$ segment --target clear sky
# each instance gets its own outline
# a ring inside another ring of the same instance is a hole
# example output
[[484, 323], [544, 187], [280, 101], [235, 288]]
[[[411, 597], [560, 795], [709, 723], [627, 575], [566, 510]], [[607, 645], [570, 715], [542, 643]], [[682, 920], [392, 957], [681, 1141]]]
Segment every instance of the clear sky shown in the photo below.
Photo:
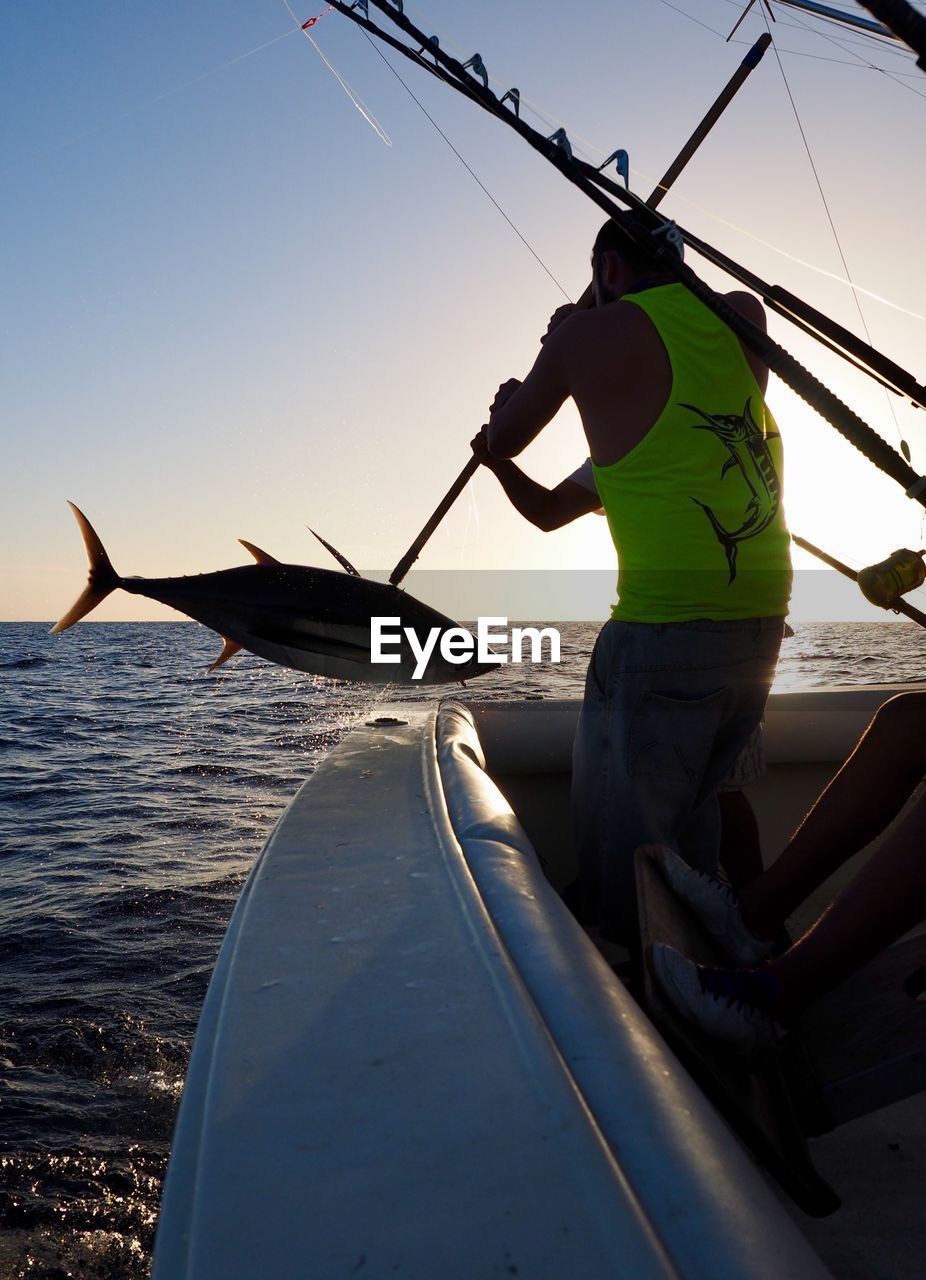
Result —
[[[120, 573], [162, 575], [206, 571], [246, 561], [234, 539], [245, 536], [282, 559], [334, 567], [304, 528], [309, 523], [365, 570], [392, 567], [462, 466], [499, 381], [525, 373], [561, 293], [364, 36], [335, 12], [322, 17], [311, 34], [391, 137], [384, 146], [278, 0], [74, 4], [13, 0], [4, 6], [0, 52], [2, 336], [3, 532], [0, 554], [0, 619], [56, 619], [86, 578], [83, 550], [65, 498], [76, 500], [94, 523]], [[597, 164], [617, 146], [629, 150], [632, 186], [645, 197], [765, 24], [757, 5], [731, 45], [723, 41], [744, 6], [737, 0], [468, 0], [408, 0], [406, 12], [455, 54], [481, 53], [498, 89], [517, 84], [532, 124], [539, 109]], [[910, 58], [776, 5], [778, 52], [853, 280], [895, 305], [860, 296], [872, 341], [924, 380], [926, 257], [922, 252], [926, 79]], [[662, 207], [685, 226], [859, 331], [859, 315], [832, 232], [781, 72], [772, 51]], [[786, 504], [792, 529], [857, 566], [924, 542], [922, 511], [776, 383], [768, 397], [787, 441]], [[390, 61], [572, 299], [584, 289], [599, 211], [511, 132], [393, 54]], [[614, 558], [604, 523], [590, 516], [556, 535], [542, 535], [516, 517], [489, 473], [480, 474], [421, 559], [425, 569], [607, 568]], [[771, 331], [894, 443], [900, 438], [886, 396], [773, 317]], [[535, 477], [554, 484], [584, 457], [579, 423], [568, 408], [522, 458]], [[916, 468], [926, 471], [926, 417], [894, 401]], [[98, 619], [176, 616], [118, 592], [93, 615]], [[700, 273], [720, 289], [736, 286], [706, 266]], [[325, 7], [313, 0], [294, 9], [302, 21]], [[814, 591], [803, 590], [799, 612], [812, 616]]]

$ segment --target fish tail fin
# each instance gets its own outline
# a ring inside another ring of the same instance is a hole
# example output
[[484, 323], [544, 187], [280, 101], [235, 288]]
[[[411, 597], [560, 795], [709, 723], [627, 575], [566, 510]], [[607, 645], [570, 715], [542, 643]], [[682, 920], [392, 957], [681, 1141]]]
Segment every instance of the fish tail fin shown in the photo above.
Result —
[[84, 515], [73, 503], [69, 502], [81, 532], [89, 562], [89, 573], [87, 585], [72, 607], [51, 629], [51, 633], [59, 633], [69, 628], [79, 621], [121, 584], [121, 579], [114, 569], [98, 536]]

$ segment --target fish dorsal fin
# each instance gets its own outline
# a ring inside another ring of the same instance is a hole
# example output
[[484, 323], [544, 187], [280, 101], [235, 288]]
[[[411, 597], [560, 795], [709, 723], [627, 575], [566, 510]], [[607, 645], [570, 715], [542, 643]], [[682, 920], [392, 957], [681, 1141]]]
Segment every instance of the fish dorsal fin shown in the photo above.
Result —
[[207, 668], [208, 672], [213, 672], [241, 650], [243, 646], [223, 636], [223, 648], [218, 658]]
[[313, 530], [310, 527], [309, 530], [318, 541], [324, 546], [349, 574], [356, 576], [361, 576], [359, 572], [351, 563], [347, 558], [338, 551], [327, 541]]
[[243, 539], [239, 539], [240, 544], [250, 553], [258, 564], [265, 565], [276, 565], [281, 563], [279, 560], [264, 551], [253, 544]]

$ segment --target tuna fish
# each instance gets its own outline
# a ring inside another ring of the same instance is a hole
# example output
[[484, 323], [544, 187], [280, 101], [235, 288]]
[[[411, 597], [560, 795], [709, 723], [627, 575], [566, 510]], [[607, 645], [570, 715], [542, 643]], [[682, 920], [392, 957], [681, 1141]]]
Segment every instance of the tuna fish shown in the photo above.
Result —
[[[90, 562], [88, 584], [76, 602], [51, 630], [58, 633], [74, 625], [117, 588], [158, 601], [218, 632], [224, 646], [211, 671], [242, 649], [289, 668], [319, 675], [379, 684], [396, 683], [435, 684], [462, 681], [497, 667], [497, 662], [479, 662], [474, 654], [462, 662], [451, 662], [443, 656], [443, 636], [458, 624], [398, 588], [361, 577], [355, 570], [349, 573], [281, 563], [251, 544], [243, 543], [258, 563], [205, 574], [164, 578], [121, 577], [115, 570], [99, 538], [82, 512], [71, 502]], [[389, 630], [398, 634], [388, 650], [398, 661], [373, 663], [371, 649], [371, 618], [395, 619]]]

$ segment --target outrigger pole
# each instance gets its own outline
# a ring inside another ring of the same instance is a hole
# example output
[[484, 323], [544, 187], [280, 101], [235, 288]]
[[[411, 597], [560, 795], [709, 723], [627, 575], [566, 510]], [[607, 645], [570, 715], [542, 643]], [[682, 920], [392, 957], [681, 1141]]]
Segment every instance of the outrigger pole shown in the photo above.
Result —
[[[683, 239], [703, 257], [761, 296], [768, 306], [851, 364], [889, 389], [908, 398], [917, 406], [926, 407], [926, 387], [884, 354], [788, 291], [766, 282], [718, 250], [682, 228]], [[462, 67], [463, 84], [441, 67], [436, 37], [430, 37], [416, 53], [380, 28], [352, 12], [360, 6], [368, 15], [368, 0], [336, 1], [334, 7], [446, 84], [470, 98], [525, 136], [536, 149], [538, 138], [546, 143], [569, 144], [562, 129], [548, 139], [525, 127], [535, 137], [529, 138], [520, 128], [518, 90], [510, 90], [500, 101], [488, 92], [488, 101], [476, 92], [476, 63], [487, 90], [487, 77], [481, 58], [477, 55], [470, 62], [474, 69], [473, 77], [465, 75], [467, 67]], [[639, 198], [609, 182], [598, 170], [586, 164], [583, 169], [595, 181], [627, 203], [640, 203]], [[390, 17], [396, 13], [391, 4], [373, 0]], [[590, 291], [586, 289], [577, 305], [590, 305]], [[503, 106], [508, 99], [512, 102], [517, 123]], [[435, 57], [434, 63], [423, 60], [426, 53]], [[622, 154], [616, 151], [609, 160]], [[419, 31], [416, 38], [425, 39]], [[557, 158], [547, 155], [555, 164]]]
[[705, 139], [743, 84], [761, 60], [771, 42], [771, 35], [766, 32], [762, 34], [749, 51], [737, 70], [710, 108], [677, 157], [645, 202], [652, 210], [657, 207]]
[[[605, 194], [606, 190], [647, 218], [650, 231], [619, 222], [623, 234], [669, 274], [673, 275], [713, 312], [790, 387], [820, 413], [866, 457], [904, 488], [907, 495], [926, 507], [926, 477], [918, 475], [909, 463], [837, 396], [767, 334], [744, 319], [722, 296], [714, 292], [681, 261], [665, 237], [685, 235], [674, 223], [664, 222], [643, 200], [604, 177], [594, 167], [575, 159], [563, 129], [547, 138], [520, 119], [518, 102], [510, 90], [501, 101], [488, 89], [488, 76], [480, 56], [469, 60], [468, 67], [446, 54], [435, 39], [426, 37], [402, 12], [402, 0], [332, 0], [332, 7], [474, 101], [513, 129], [612, 218], [621, 214], [620, 208]], [[420, 47], [415, 51], [354, 11], [359, 4], [367, 13], [370, 2]], [[917, 403], [926, 404], [926, 388], [920, 388]], [[503, 102], [511, 98], [514, 109], [506, 109]]]
[[[765, 32], [751, 48], [737, 70], [714, 102], [646, 202], [651, 209], [655, 208], [672, 186], [748, 77], [759, 63], [771, 42], [771, 37]], [[465, 486], [482, 464], [474, 455], [469, 460], [411, 546], [396, 566], [389, 578], [390, 584], [397, 586], [402, 582], [427, 542]], [[590, 307], [593, 302], [592, 286], [588, 285], [576, 305], [580, 308]]]

